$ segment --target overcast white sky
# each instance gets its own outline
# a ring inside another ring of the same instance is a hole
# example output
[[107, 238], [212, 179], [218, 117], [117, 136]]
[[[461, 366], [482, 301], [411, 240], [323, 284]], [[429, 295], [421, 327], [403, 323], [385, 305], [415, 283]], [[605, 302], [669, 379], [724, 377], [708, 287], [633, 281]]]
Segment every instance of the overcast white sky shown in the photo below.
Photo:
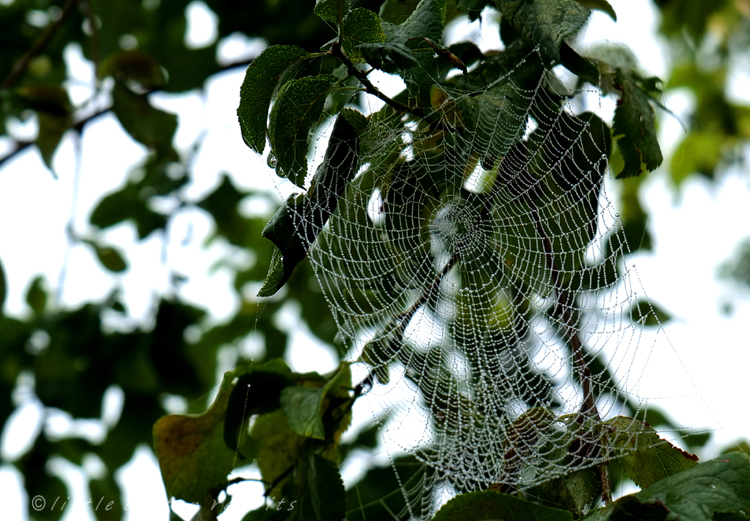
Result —
[[[697, 427], [718, 425], [711, 450], [750, 434], [750, 419], [735, 399], [746, 395], [746, 375], [750, 354], [747, 325], [750, 321], [750, 296], [716, 280], [717, 269], [741, 239], [750, 234], [750, 192], [747, 172], [729, 172], [714, 187], [697, 178], [689, 178], [677, 196], [663, 171], [652, 174], [640, 197], [651, 215], [650, 228], [655, 241], [655, 251], [630, 259], [648, 296], [676, 317], [666, 328], [667, 337], [685, 368], [675, 367], [676, 373], [690, 375], [711, 413], [702, 414], [703, 405], [669, 411], [685, 423]], [[10, 284], [6, 312], [18, 315], [29, 314], [22, 298], [33, 276], [42, 273], [49, 284], [56, 287], [66, 249], [65, 226], [70, 216], [76, 158], [74, 137], [68, 134], [54, 159], [59, 179], [54, 180], [35, 151], [26, 152], [0, 170], [0, 254]], [[159, 105], [180, 115], [176, 146], [186, 151], [205, 130], [206, 136], [194, 167], [195, 181], [186, 195], [196, 198], [215, 187], [221, 171], [232, 172], [234, 180], [247, 187], [263, 186], [272, 192], [278, 180], [242, 142], [235, 114], [243, 71], [211, 78], [204, 94], [154, 95]], [[172, 240], [168, 249], [169, 265], [192, 274], [184, 295], [210, 308], [218, 320], [231, 316], [239, 303], [231, 289], [229, 271], [209, 269], [224, 252], [219, 243], [206, 250], [201, 246], [213, 227], [209, 217], [192, 211], [177, 219], [171, 231]], [[75, 221], [75, 230], [85, 233], [87, 217], [102, 194], [123, 184], [130, 166], [144, 156], [144, 149], [124, 135], [114, 117], [106, 116], [86, 127]], [[115, 282], [124, 288], [129, 310], [137, 317], [147, 316], [154, 288], [165, 290], [168, 286], [168, 273], [162, 262], [162, 240], [158, 236], [138, 245], [132, 225], [123, 225], [105, 234], [106, 240], [126, 250], [131, 268]], [[653, 40], [654, 12], [648, 1], [611, 1], [619, 17], [616, 24], [600, 13], [595, 13], [584, 41], [605, 39], [627, 41], [645, 68], [657, 75], [665, 73], [664, 49]], [[155, 518], [154, 508], [167, 514], [163, 488], [152, 453], [145, 446], [121, 476], [131, 503], [129, 520]], [[107, 295], [114, 283], [85, 247], [72, 248], [61, 302], [73, 305]], [[11, 513], [9, 519], [25, 519], [16, 475], [8, 464], [0, 468], [0, 494], [3, 510]], [[2, 452], [6, 457], [18, 453], [35, 430], [35, 408], [29, 405], [13, 423], [17, 435], [3, 437]], [[334, 359], [319, 348], [295, 347], [292, 364], [300, 370], [331, 370]], [[199, 1], [191, 3], [191, 40], [197, 44], [215, 39], [212, 19]], [[225, 59], [259, 51], [258, 43], [234, 37], [222, 47]], [[673, 147], [681, 131], [675, 120], [665, 119], [660, 129], [667, 153]], [[691, 100], [678, 94], [666, 99], [665, 103], [679, 115], [690, 106]], [[84, 483], [81, 473], [60, 463], [68, 479], [80, 491]], [[65, 519], [83, 519], [86, 499], [75, 503]], [[91, 71], [81, 62], [76, 70], [82, 85], [91, 84]], [[673, 396], [672, 381], [664, 377], [660, 383], [664, 395]], [[180, 244], [190, 222], [194, 240], [186, 246]], [[261, 499], [259, 487], [242, 485], [253, 498]], [[83, 86], [72, 90], [78, 102], [88, 94]], [[18, 128], [32, 138], [35, 131], [33, 122]], [[497, 44], [488, 35], [481, 46], [490, 49]], [[732, 303], [733, 314], [719, 312], [726, 302]], [[247, 501], [237, 501], [236, 512], [248, 506]], [[90, 461], [87, 468], [96, 470], [96, 461]], [[477, 31], [475, 24], [462, 35]], [[69, 60], [81, 60], [71, 51]], [[738, 76], [739, 84], [749, 79]]]

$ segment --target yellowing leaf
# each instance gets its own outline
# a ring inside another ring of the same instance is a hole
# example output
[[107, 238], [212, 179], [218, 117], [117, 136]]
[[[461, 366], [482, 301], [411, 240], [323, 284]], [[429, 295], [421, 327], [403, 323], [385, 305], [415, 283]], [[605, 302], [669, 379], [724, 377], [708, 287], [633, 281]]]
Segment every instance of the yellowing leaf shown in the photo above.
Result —
[[200, 415], [170, 415], [160, 418], [153, 427], [154, 446], [168, 495], [188, 502], [197, 503], [203, 500], [208, 490], [226, 481], [228, 475], [232, 470], [236, 454], [225, 446], [223, 436], [225, 412], [229, 396], [233, 387], [233, 373], [229, 372], [225, 374], [218, 396], [208, 410]]

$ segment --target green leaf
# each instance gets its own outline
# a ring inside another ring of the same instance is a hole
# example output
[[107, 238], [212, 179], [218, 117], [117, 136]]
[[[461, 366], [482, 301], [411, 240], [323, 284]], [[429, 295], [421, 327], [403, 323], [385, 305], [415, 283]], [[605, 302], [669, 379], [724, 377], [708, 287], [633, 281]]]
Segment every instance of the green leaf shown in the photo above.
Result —
[[227, 173], [222, 173], [220, 185], [210, 194], [196, 205], [211, 214], [216, 224], [216, 233], [214, 237], [220, 234], [232, 244], [243, 247], [248, 246], [256, 238], [251, 235], [252, 224], [238, 212], [238, 205], [247, 194], [237, 190]]
[[280, 408], [280, 397], [283, 389], [294, 384], [289, 376], [275, 372], [268, 372], [259, 370], [241, 375], [232, 390], [227, 404], [224, 428], [224, 440], [227, 447], [234, 451], [238, 449], [238, 443], [243, 425], [246, 425], [252, 415], [267, 413]]
[[310, 452], [305, 465], [297, 465], [303, 468], [303, 480], [299, 502], [291, 513], [290, 521], [343, 521], [346, 516], [346, 493], [340, 473], [335, 463], [319, 454], [314, 454]]
[[684, 451], [661, 439], [653, 428], [637, 420], [627, 417], [619, 416], [604, 422], [604, 425], [612, 429], [613, 433], [609, 435], [609, 444], [623, 454], [617, 458], [627, 473], [639, 487], [646, 488], [663, 479], [697, 466], [697, 457]]
[[273, 152], [278, 161], [277, 171], [286, 176], [297, 186], [303, 187], [307, 171], [307, 157], [310, 132], [314, 130], [321, 117], [327, 95], [333, 84], [338, 81], [335, 76], [327, 74], [288, 81], [281, 89], [271, 111], [269, 125], [269, 136]]
[[313, 11], [315, 14], [325, 21], [338, 25], [339, 22], [346, 16], [349, 11], [349, 0], [316, 0], [316, 4]]
[[386, 0], [381, 6], [379, 14], [382, 20], [389, 23], [398, 25], [404, 22], [413, 13], [420, 1], [421, 0]]
[[97, 72], [99, 77], [112, 76], [116, 79], [120, 80], [125, 79], [136, 82], [145, 90], [154, 90], [163, 87], [167, 81], [163, 71], [158, 61], [150, 54], [137, 50], [124, 51], [116, 52], [108, 56], [101, 64]]
[[117, 81], [112, 92], [112, 109], [126, 132], [136, 141], [146, 146], [150, 149], [165, 154], [173, 154], [172, 139], [177, 127], [177, 116], [153, 107], [149, 102], [147, 95], [134, 93], [121, 82]]
[[659, 481], [637, 494], [626, 496], [604, 508], [593, 512], [584, 519], [588, 521], [602, 521], [632, 519], [641, 519], [649, 521], [662, 521], [679, 519], [681, 521], [710, 521], [719, 517], [714, 513], [732, 513], [747, 512], [750, 508], [750, 459], [746, 454], [739, 452], [732, 452]]
[[91, 244], [95, 249], [97, 257], [104, 267], [108, 270], [115, 273], [121, 273], [127, 269], [127, 264], [122, 255], [118, 250], [110, 246], [102, 246], [92, 243]]
[[527, 43], [533, 46], [539, 46], [542, 54], [546, 60], [560, 63], [560, 47], [564, 39], [578, 31], [589, 17], [591, 11], [574, 0], [503, 0], [500, 4], [500, 10], [503, 17], [510, 21], [513, 28]]
[[524, 494], [528, 497], [534, 498], [535, 502], [544, 505], [566, 510], [572, 513], [576, 519], [580, 518], [583, 514], [600, 503], [602, 495], [602, 484], [600, 472], [597, 468], [588, 468], [579, 471], [573, 472], [561, 477], [550, 480], [529, 489], [524, 489]]
[[66, 90], [58, 86], [37, 85], [19, 87], [15, 92], [23, 101], [24, 105], [37, 112], [39, 127], [37, 138], [35, 142], [47, 167], [52, 169], [52, 158], [64, 134], [70, 127], [72, 123], [72, 107]]
[[324, 159], [317, 170], [307, 194], [290, 196], [270, 220], [262, 232], [262, 236], [272, 241], [276, 245], [266, 281], [258, 295], [263, 297], [273, 295], [287, 282], [297, 264], [305, 257], [308, 250], [315, 241], [318, 234], [335, 210], [339, 199], [356, 172], [358, 161], [359, 134], [364, 131], [368, 121], [360, 113], [351, 109], [346, 109], [339, 114], [334, 126]]
[[269, 483], [277, 483], [276, 487], [270, 491], [270, 496], [276, 500], [282, 496], [281, 487], [288, 478], [277, 482], [282, 475], [288, 472], [295, 462], [298, 451], [307, 438], [299, 436], [289, 428], [285, 414], [281, 409], [265, 414], [259, 415], [253, 426], [246, 446], [245, 451], [253, 454], [264, 482]]
[[48, 296], [46, 291], [42, 288], [44, 278], [40, 275], [34, 278], [26, 294], [26, 302], [36, 314], [42, 313], [46, 306]]
[[248, 68], [240, 90], [240, 103], [237, 111], [243, 138], [246, 144], [259, 154], [263, 153], [266, 140], [266, 125], [268, 117], [268, 111], [273, 94], [284, 72], [288, 70], [297, 62], [309, 54], [302, 47], [288, 45], [277, 45], [264, 50], [253, 62]]
[[712, 178], [717, 165], [721, 159], [723, 151], [727, 145], [727, 136], [719, 132], [693, 131], [688, 134], [677, 147], [671, 159], [670, 168], [672, 180], [678, 188], [688, 176], [694, 173], [699, 173]]
[[517, 497], [493, 491], [480, 491], [459, 495], [451, 500], [441, 508], [432, 521], [476, 521], [499, 520], [528, 521], [572, 521], [573, 517], [570, 512], [540, 505], [526, 501]]
[[639, 323], [643, 326], [660, 326], [671, 320], [671, 315], [666, 312], [654, 303], [646, 300], [641, 299], [633, 303], [630, 310], [630, 317], [633, 322]]
[[357, 49], [358, 45], [369, 43], [381, 43], [385, 41], [385, 34], [382, 29], [379, 16], [373, 11], [363, 8], [356, 8], [349, 13], [344, 20], [343, 25], [343, 50], [355, 63], [364, 60]]
[[347, 396], [346, 390], [351, 386], [351, 377], [348, 363], [340, 366], [338, 371], [322, 387], [312, 387], [304, 385], [297, 385], [284, 388], [281, 392], [280, 402], [290, 428], [297, 434], [301, 436], [324, 440], [326, 435], [323, 419], [323, 414], [326, 408], [325, 401], [329, 396], [336, 397]]
[[228, 475], [232, 470], [236, 454], [225, 446], [223, 435], [226, 408], [233, 385], [234, 374], [228, 371], [224, 376], [218, 395], [207, 411], [200, 415], [167, 415], [159, 419], [153, 426], [154, 447], [168, 495], [188, 502], [199, 503], [203, 500], [208, 490], [226, 481]]
[[89, 482], [89, 490], [92, 510], [97, 521], [120, 521], [123, 516], [123, 502], [120, 488], [111, 473], [100, 479], [91, 479]]
[[641, 175], [643, 163], [650, 172], [658, 167], [664, 160], [656, 136], [654, 110], [650, 103], [650, 98], [642, 87], [646, 85], [637, 79], [624, 73], [621, 69], [617, 69], [615, 76], [616, 87], [621, 90], [622, 94], [615, 112], [613, 124], [614, 136], [619, 136], [617, 143], [625, 163], [622, 171], [617, 174], [616, 178], [620, 179]]

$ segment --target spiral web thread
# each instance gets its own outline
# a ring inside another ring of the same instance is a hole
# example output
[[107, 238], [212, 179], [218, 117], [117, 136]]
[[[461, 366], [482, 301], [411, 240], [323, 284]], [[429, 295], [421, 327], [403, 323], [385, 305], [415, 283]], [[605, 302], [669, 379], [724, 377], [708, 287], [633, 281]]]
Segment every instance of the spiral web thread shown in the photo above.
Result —
[[[356, 172], [307, 254], [338, 325], [350, 361], [362, 362], [374, 386], [361, 400], [371, 405], [381, 429], [391, 463], [403, 452], [425, 463], [420, 473], [403, 475], [394, 463], [404, 500], [401, 511], [390, 511], [394, 519], [427, 519], [455, 493], [489, 488], [530, 487], [607, 461], [628, 448], [613, 448], [602, 422], [622, 414], [634, 419], [626, 429], [631, 448], [644, 426], [646, 407], [656, 402], [669, 411], [671, 401], [655, 401], [645, 382], [670, 376], [676, 402], [694, 403], [700, 399], [659, 324], [645, 329], [643, 322], [655, 314], [643, 292], [634, 267], [622, 258], [630, 252], [610, 192], [615, 189], [608, 163], [609, 131], [590, 110], [598, 110], [608, 120], [599, 89], [582, 90], [564, 99], [550, 93], [550, 70], [544, 70], [535, 51], [477, 92], [468, 88], [433, 90], [433, 107], [441, 122], [429, 124], [386, 108], [371, 112], [369, 126], [360, 141]], [[521, 74], [533, 61], [540, 69], [531, 82]], [[670, 440], [679, 433], [660, 433]]]

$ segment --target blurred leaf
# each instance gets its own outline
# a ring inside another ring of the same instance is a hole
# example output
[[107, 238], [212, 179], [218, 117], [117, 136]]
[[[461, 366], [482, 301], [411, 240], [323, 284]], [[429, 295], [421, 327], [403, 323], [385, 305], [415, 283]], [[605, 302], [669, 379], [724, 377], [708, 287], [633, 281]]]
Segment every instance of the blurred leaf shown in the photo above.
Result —
[[488, 5], [494, 3], [490, 0], [458, 0], [457, 4], [460, 10], [468, 15], [470, 23], [480, 18], [482, 10]]
[[112, 76], [119, 80], [129, 80], [138, 83], [140, 87], [146, 90], [152, 90], [157, 89], [165, 85], [166, 79], [162, 70], [157, 60], [149, 54], [138, 50], [131, 50], [118, 52], [109, 56], [101, 64], [98, 70], [99, 77]]
[[641, 324], [643, 326], [662, 326], [673, 318], [666, 312], [654, 303], [646, 300], [638, 300], [632, 304], [629, 314], [630, 317], [633, 322]]
[[72, 107], [66, 90], [59, 86], [47, 85], [32, 85], [30, 86], [23, 86], [16, 89], [17, 95], [21, 97], [26, 105], [37, 112], [39, 128], [36, 144], [47, 167], [52, 169], [52, 158], [64, 134], [70, 127], [72, 123]]
[[121, 253], [113, 247], [96, 245], [92, 244], [95, 249], [98, 259], [106, 269], [114, 273], [120, 273], [126, 270], [128, 266]]
[[567, 511], [548, 507], [529, 502], [517, 497], [493, 491], [479, 491], [460, 495], [452, 499], [441, 508], [432, 521], [474, 521], [497, 520], [530, 521], [573, 521], [573, 516]]
[[500, 5], [500, 10], [504, 18], [508, 19], [517, 33], [529, 44], [533, 46], [539, 45], [542, 53], [546, 60], [560, 61], [560, 47], [564, 39], [578, 31], [589, 17], [590, 11], [575, 0], [504, 0]]
[[356, 8], [349, 13], [344, 20], [343, 25], [343, 51], [355, 62], [363, 61], [361, 55], [357, 49], [359, 45], [367, 43], [379, 43], [385, 41], [385, 34], [382, 29], [379, 16], [374, 12], [364, 8]]
[[143, 239], [156, 230], [165, 228], [168, 220], [167, 216], [155, 212], [148, 207], [146, 194], [149, 187], [141, 183], [130, 183], [119, 191], [107, 195], [100, 200], [89, 218], [91, 224], [103, 229], [113, 226], [123, 221], [131, 219], [135, 222], [139, 238]]
[[116, 81], [112, 94], [112, 109], [125, 130], [134, 140], [163, 155], [173, 154], [172, 142], [177, 126], [177, 116], [163, 111], [152, 106], [149, 101], [148, 96], [144, 94], [135, 94], [120, 81]]
[[240, 92], [240, 103], [237, 111], [244, 141], [248, 146], [259, 154], [263, 153], [266, 140], [266, 125], [268, 118], [268, 111], [273, 94], [283, 74], [296, 62], [308, 55], [307, 51], [299, 47], [290, 45], [277, 45], [267, 49], [258, 56], [248, 68]]
[[33, 280], [26, 294], [26, 302], [36, 314], [41, 314], [44, 309], [45, 309], [47, 301], [47, 293], [43, 287], [44, 278], [40, 275], [38, 275]]
[[122, 519], [123, 515], [123, 500], [119, 486], [112, 475], [108, 474], [107, 476], [101, 479], [91, 479], [89, 482], [89, 490], [92, 510], [97, 521], [118, 521]]
[[247, 194], [237, 190], [227, 174], [222, 172], [220, 185], [210, 194], [196, 205], [209, 212], [215, 221], [217, 229], [216, 234], [221, 234], [232, 244], [243, 247], [250, 245], [255, 238], [250, 234], [251, 224], [238, 212], [238, 205]]
[[700, 173], [708, 177], [713, 177], [716, 168], [721, 158], [722, 151], [726, 145], [727, 137], [719, 132], [707, 132], [693, 131], [688, 134], [677, 147], [671, 159], [670, 170], [673, 181], [678, 188], [690, 174]]
[[277, 172], [287, 177], [298, 187], [303, 187], [307, 171], [307, 158], [309, 143], [309, 133], [314, 130], [321, 117], [327, 95], [337, 78], [329, 73], [317, 76], [301, 78], [286, 83], [280, 90], [270, 114], [268, 130], [273, 152], [278, 161]]
[[624, 168], [615, 176], [619, 179], [637, 176], [642, 173], [641, 163], [645, 164], [648, 171], [652, 171], [662, 163], [663, 157], [656, 136], [654, 110], [650, 103], [651, 99], [643, 89], [645, 83], [656, 79], [639, 80], [625, 73], [621, 69], [617, 69], [615, 76], [616, 87], [623, 92], [616, 108], [613, 125], [614, 136], [618, 137], [617, 144], [624, 160]]
[[200, 503], [209, 489], [217, 486], [226, 481], [233, 467], [235, 454], [225, 446], [223, 436], [226, 407], [233, 386], [232, 382], [234, 374], [226, 373], [218, 395], [208, 410], [200, 415], [170, 415], [160, 418], [153, 427], [154, 447], [168, 495], [189, 502]]
[[224, 428], [224, 438], [227, 448], [237, 451], [242, 427], [247, 424], [251, 416], [271, 412], [281, 407], [280, 398], [283, 389], [295, 384], [288, 375], [272, 372], [258, 370], [241, 375], [232, 390], [227, 404]]
[[646, 488], [661, 480], [694, 467], [698, 465], [696, 456], [686, 452], [661, 439], [653, 428], [637, 420], [622, 416], [618, 416], [603, 423], [614, 431], [608, 435], [610, 444], [615, 448], [622, 451], [622, 455], [618, 459], [629, 476], [640, 488]]

